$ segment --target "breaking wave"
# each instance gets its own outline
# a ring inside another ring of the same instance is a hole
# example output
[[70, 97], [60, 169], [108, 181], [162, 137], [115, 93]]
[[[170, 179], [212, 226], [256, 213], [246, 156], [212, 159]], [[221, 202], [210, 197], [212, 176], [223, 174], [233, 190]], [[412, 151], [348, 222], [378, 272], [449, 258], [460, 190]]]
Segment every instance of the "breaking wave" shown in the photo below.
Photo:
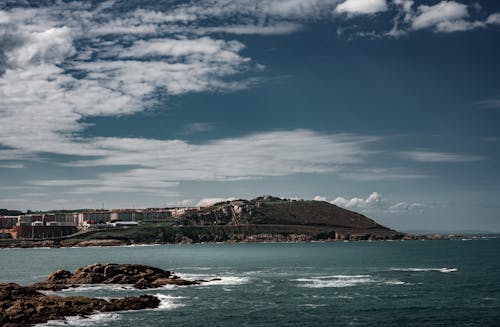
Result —
[[293, 280], [299, 282], [301, 287], [312, 288], [325, 288], [329, 287], [334, 288], [347, 287], [356, 286], [362, 284], [373, 283], [377, 281], [369, 275], [333, 275], [329, 276], [322, 276], [307, 278], [303, 278], [295, 279]]
[[445, 268], [392, 268], [389, 270], [393, 271], [397, 271], [416, 272], [436, 272], [447, 273], [456, 272], [459, 270], [456, 268], [449, 268], [443, 267]]
[[370, 275], [331, 275], [327, 276], [321, 276], [306, 278], [300, 278], [292, 280], [298, 282], [300, 287], [313, 288], [337, 288], [350, 287], [357, 286], [365, 284], [373, 284], [396, 285], [405, 285], [408, 283], [398, 280], [386, 280], [375, 278]]
[[185, 304], [177, 302], [179, 301], [177, 300], [184, 299], [184, 297], [176, 297], [174, 296], [158, 293], [154, 295], [160, 300], [160, 304], [158, 308], [154, 309], [155, 310], [171, 310], [179, 307], [183, 307]]
[[125, 291], [137, 290], [131, 285], [133, 284], [83, 284], [73, 288], [64, 289], [60, 291], [54, 292], [56, 294], [62, 292], [67, 293], [71, 292], [94, 291], [100, 290], [113, 291], [122, 291], [127, 290]]
[[182, 278], [192, 280], [206, 280], [200, 286], [219, 285], [237, 285], [246, 284], [250, 282], [252, 278], [246, 277], [241, 277], [228, 275], [226, 276], [218, 276], [203, 274], [177, 273]]
[[35, 325], [35, 327], [45, 327], [68, 326], [98, 326], [104, 323], [120, 319], [120, 315], [116, 313], [96, 313], [87, 317], [75, 316], [67, 317], [62, 320], [51, 320], [45, 323]]

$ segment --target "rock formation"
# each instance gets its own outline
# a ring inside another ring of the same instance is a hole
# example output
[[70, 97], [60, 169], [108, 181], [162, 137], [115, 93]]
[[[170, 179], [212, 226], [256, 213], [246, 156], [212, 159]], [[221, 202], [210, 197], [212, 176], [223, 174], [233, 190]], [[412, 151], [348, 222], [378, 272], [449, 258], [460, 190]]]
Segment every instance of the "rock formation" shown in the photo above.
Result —
[[103, 265], [99, 263], [95, 263], [78, 269], [73, 273], [66, 270], [58, 270], [49, 275], [45, 281], [32, 285], [39, 290], [59, 290], [84, 284], [133, 284], [135, 288], [142, 289], [160, 287], [166, 285], [191, 285], [198, 284], [203, 281], [198, 280], [192, 281], [182, 279], [174, 275], [169, 271], [149, 266], [137, 264], [109, 264]]
[[46, 322], [50, 320], [62, 319], [67, 316], [75, 316], [79, 315], [84, 316], [92, 314], [97, 311], [104, 312], [127, 310], [137, 310], [151, 308], [159, 307], [160, 301], [157, 297], [149, 295], [142, 295], [138, 297], [130, 297], [119, 299], [112, 299], [109, 301], [79, 296], [61, 297], [62, 296], [45, 295], [37, 291], [35, 287], [27, 286], [23, 286], [13, 283], [0, 284], [0, 326], [5, 327], [21, 327]]

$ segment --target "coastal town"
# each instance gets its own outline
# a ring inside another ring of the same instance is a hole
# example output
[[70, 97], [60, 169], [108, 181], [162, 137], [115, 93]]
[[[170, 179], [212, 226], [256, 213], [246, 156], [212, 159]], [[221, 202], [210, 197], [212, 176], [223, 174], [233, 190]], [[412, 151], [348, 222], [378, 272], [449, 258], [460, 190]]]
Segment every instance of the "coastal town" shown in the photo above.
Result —
[[107, 210], [84, 210], [72, 212], [63, 211], [57, 212], [40, 212], [34, 213], [30, 212], [16, 215], [0, 215], [0, 239], [17, 239], [34, 240], [63, 238], [81, 232], [98, 229], [108, 228], [133, 227], [145, 222], [162, 223], [160, 222], [175, 224], [178, 220], [178, 218], [189, 210], [199, 210], [199, 208], [183, 207], [178, 207], [174, 208], [123, 209]]

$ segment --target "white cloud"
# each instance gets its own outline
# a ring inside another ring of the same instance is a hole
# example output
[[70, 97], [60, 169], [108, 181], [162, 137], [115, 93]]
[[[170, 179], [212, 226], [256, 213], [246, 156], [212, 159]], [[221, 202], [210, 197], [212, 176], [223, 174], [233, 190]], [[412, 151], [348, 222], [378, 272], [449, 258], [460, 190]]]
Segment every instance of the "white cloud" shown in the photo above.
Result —
[[[8, 61], [0, 78], [0, 144], [26, 154], [44, 152], [75, 155], [104, 155], [103, 151], [97, 148], [90, 139], [79, 138], [76, 134], [87, 127], [80, 121], [86, 117], [131, 114], [145, 109], [152, 93], [160, 89], [170, 95], [179, 95], [191, 92], [237, 90], [256, 80], [231, 80], [234, 76], [248, 69], [250, 60], [239, 55], [244, 45], [237, 41], [218, 40], [209, 37], [193, 38], [180, 37], [151, 39], [147, 41], [136, 41], [127, 47], [120, 45], [122, 35], [117, 35], [113, 41], [93, 40], [88, 47], [76, 56], [73, 42], [87, 36], [85, 32], [99, 13], [80, 8], [66, 8], [64, 3], [57, 6], [39, 9], [16, 9], [9, 12], [10, 34], [4, 36], [12, 41], [9, 47], [0, 49]], [[102, 59], [90, 62], [80, 60], [93, 55]], [[69, 73], [67, 69], [83, 72], [78, 78]], [[69, 23], [74, 26], [54, 27]], [[147, 60], [147, 56], [162, 57]], [[17, 128], [22, 121], [23, 129]], [[79, 20], [72, 16], [80, 15]]]
[[[192, 144], [178, 140], [165, 141], [148, 139], [116, 138], [96, 138], [92, 143], [95, 148], [105, 153], [101, 158], [77, 161], [66, 164], [74, 167], [109, 166], [140, 166], [118, 174], [123, 178], [142, 181], [147, 185], [156, 180], [173, 181], [222, 181], [273, 176], [279, 176], [298, 173], [319, 173], [334, 172], [343, 165], [361, 162], [365, 155], [365, 146], [374, 141], [374, 138], [348, 135], [324, 135], [305, 130], [271, 132], [254, 134], [242, 137], [217, 140], [202, 144]], [[98, 178], [102, 180], [116, 177], [112, 174]]]
[[427, 162], [431, 163], [436, 162], [436, 163], [441, 162], [471, 162], [484, 160], [484, 157], [472, 155], [468, 155], [451, 153], [442, 152], [420, 151], [410, 151], [408, 152], [401, 152], [400, 154], [404, 157], [408, 159], [420, 162]]
[[467, 6], [463, 4], [452, 1], [442, 1], [432, 6], [424, 5], [420, 5], [417, 9], [418, 13], [412, 22], [412, 28], [416, 30], [426, 28], [438, 26], [440, 24], [445, 24], [465, 18], [468, 16]]
[[180, 6], [174, 11], [176, 15], [181, 14], [193, 15], [200, 19], [211, 17], [219, 17], [219, 18], [240, 16], [251, 17], [262, 20], [268, 18], [278, 19], [282, 18], [289, 19], [312, 19], [327, 15], [332, 12], [339, 0], [283, 0], [279, 1], [269, 0], [257, 0], [253, 1], [239, 0], [210, 0], [202, 2], [194, 2]]
[[348, 199], [342, 197], [338, 197], [331, 201], [331, 203], [344, 208], [357, 211], [367, 212], [382, 211], [390, 213], [400, 213], [406, 211], [418, 211], [422, 212], [426, 206], [420, 203], [416, 203], [400, 202], [394, 204], [387, 200], [383, 198], [381, 194], [377, 192], [372, 192], [366, 199], [355, 197]]
[[388, 8], [386, 0], [346, 0], [338, 5], [335, 10], [336, 12], [341, 13], [346, 13], [350, 15], [372, 14], [386, 11]]
[[485, 26], [484, 22], [476, 21], [472, 22], [463, 20], [458, 20], [456, 21], [445, 21], [440, 23], [436, 26], [436, 30], [440, 32], [444, 32], [448, 33], [464, 31], [471, 30], [476, 28], [480, 28]]
[[476, 102], [476, 104], [479, 108], [488, 109], [493, 109], [500, 108], [500, 97], [496, 97], [498, 98], [492, 98], [481, 101]]
[[394, 0], [394, 4], [401, 7], [404, 12], [409, 13], [413, 10], [412, 9], [414, 2], [413, 0]]
[[220, 202], [232, 201], [238, 199], [234, 197], [230, 197], [228, 198], [204, 198], [199, 201], [196, 205], [196, 207], [208, 207]]
[[241, 61], [248, 61], [248, 59], [242, 59], [237, 53], [245, 47], [241, 42], [233, 41], [216, 40], [208, 37], [202, 37], [195, 39], [150, 39], [146, 41], [140, 40], [135, 42], [133, 46], [127, 48], [119, 49], [117, 55], [122, 58], [138, 58], [154, 56], [164, 56], [173, 57], [177, 59], [186, 57], [190, 60], [196, 61], [201, 59], [205, 61]]
[[93, 179], [40, 180], [31, 181], [30, 185], [41, 187], [53, 187], [57, 188], [64, 187], [70, 187], [66, 193], [77, 194], [88, 194], [112, 192], [117, 193], [141, 193], [161, 195], [177, 195], [168, 188], [179, 186], [177, 182], [171, 182], [160, 180], [145, 180], [136, 176], [124, 176], [119, 173], [104, 173]]
[[2, 10], [0, 10], [0, 24], [7, 24], [11, 21], [10, 20], [8, 13]]
[[[86, 155], [92, 157], [63, 164], [72, 167], [95, 167], [99, 170], [106, 166], [122, 166], [119, 173], [101, 173], [94, 177], [86, 179], [52, 180], [33, 180], [29, 184], [41, 187], [65, 188], [71, 193], [124, 192], [139, 192], [146, 193], [165, 192], [183, 181], [227, 181], [258, 178], [269, 176], [280, 176], [299, 173], [321, 173], [336, 172], [340, 167], [362, 162], [369, 151], [365, 148], [378, 138], [339, 134], [335, 135], [321, 134], [305, 130], [296, 130], [253, 134], [242, 137], [217, 140], [201, 144], [193, 144], [179, 140], [162, 140], [131, 138], [98, 138], [88, 139], [81, 146], [69, 138], [60, 144], [56, 138], [50, 146], [45, 146], [43, 150], [58, 154]], [[34, 147], [44, 146], [41, 142], [33, 143]], [[28, 150], [36, 151], [35, 147]]]
[[500, 25], [500, 13], [495, 13], [490, 15], [489, 15], [486, 21], [487, 24], [493, 24]]
[[[80, 133], [88, 127], [82, 122], [86, 117], [127, 115], [143, 111], [150, 105], [151, 95], [158, 91], [173, 96], [196, 92], [237, 90], [247, 87], [253, 80], [241, 79], [241, 75], [259, 67], [242, 54], [245, 46], [241, 41], [222, 39], [217, 33], [273, 35], [297, 32], [310, 21], [332, 18], [335, 8], [350, 14], [379, 12], [388, 9], [385, 1], [346, 1], [339, 5], [339, 0], [262, 0], [257, 1], [213, 0], [178, 5], [165, 11], [136, 9], [117, 18], [111, 1], [97, 7], [88, 2], [58, 2], [54, 5], [34, 8], [15, 8], [0, 12], [2, 45], [0, 57], [7, 60], [0, 67], [0, 144], [8, 149], [0, 149], [2, 160], [21, 160], [46, 153], [81, 157], [67, 165], [74, 167], [122, 166], [122, 173], [101, 173], [84, 180], [32, 181], [40, 187], [66, 187], [74, 193], [113, 192], [128, 189], [141, 192], [157, 193], [176, 186], [181, 181], [220, 181], [304, 173], [346, 172], [344, 166], [363, 162], [371, 153], [367, 145], [377, 138], [337, 134], [323, 134], [305, 130], [267, 132], [194, 144], [179, 140], [163, 140], [116, 137], [83, 137]], [[447, 14], [447, 19], [437, 21], [430, 13], [420, 7], [417, 19], [434, 22], [435, 26], [449, 22], [449, 29], [457, 28], [463, 18]], [[397, 178], [415, 177], [401, 172]], [[374, 175], [362, 170], [359, 174]], [[192, 129], [207, 127], [192, 125]], [[229, 24], [221, 19], [231, 18]], [[402, 6], [411, 9], [406, 1]], [[145, 35], [149, 37], [145, 40], [138, 40]]]
[[414, 211], [418, 211], [422, 212], [425, 208], [426, 206], [420, 203], [410, 203], [403, 201], [404, 202], [399, 202], [393, 205], [392, 205], [388, 208], [390, 212], [399, 213], [399, 212]]
[[183, 200], [176, 201], [170, 204], [174, 206], [185, 207], [193, 207], [196, 202], [196, 200], [192, 199], [181, 199]]
[[63, 62], [65, 58], [75, 54], [75, 50], [72, 44], [73, 38], [72, 40], [70, 28], [64, 27], [59, 28], [52, 28], [39, 32], [26, 33], [22, 35], [25, 39], [23, 41], [23, 45], [6, 53], [7, 63], [15, 67], [23, 67], [30, 64], [57, 64]]
[[326, 197], [320, 196], [321, 195], [317, 195], [312, 199], [315, 201], [326, 201]]
[[247, 35], [253, 34], [264, 35], [275, 35], [290, 34], [299, 31], [303, 28], [303, 25], [298, 23], [282, 22], [266, 25], [228, 25], [213, 27], [201, 27], [192, 31], [197, 34], [220, 33], [234, 34]]
[[[442, 1], [432, 5], [420, 5], [415, 10], [413, 9], [414, 1], [410, 0], [395, 0], [394, 3], [397, 7], [399, 12], [395, 18], [393, 27], [386, 35], [397, 38], [408, 33], [409, 30], [418, 30], [432, 28], [434, 32], [448, 33], [466, 31], [487, 26], [484, 21], [470, 21], [466, 19], [469, 17], [468, 5], [452, 1]], [[473, 3], [471, 6], [477, 9]]]
[[350, 198], [352, 199], [347, 199], [343, 197], [338, 197], [331, 201], [332, 204], [349, 209], [358, 210], [363, 210], [380, 208], [384, 201], [380, 193], [376, 192], [372, 192], [366, 199], [356, 197]]
[[345, 178], [354, 180], [359, 181], [380, 181], [401, 180], [429, 178], [431, 176], [420, 173], [406, 169], [396, 168], [374, 168], [372, 169], [351, 169], [348, 171], [340, 171], [338, 175]]

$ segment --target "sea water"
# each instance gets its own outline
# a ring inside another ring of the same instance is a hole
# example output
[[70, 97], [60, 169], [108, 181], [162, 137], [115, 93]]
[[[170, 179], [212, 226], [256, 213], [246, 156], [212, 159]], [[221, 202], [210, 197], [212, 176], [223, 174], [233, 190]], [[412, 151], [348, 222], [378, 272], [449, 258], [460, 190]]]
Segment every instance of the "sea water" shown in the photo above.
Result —
[[161, 307], [152, 310], [98, 313], [87, 318], [72, 317], [64, 321], [52, 321], [41, 326], [317, 326], [500, 326], [500, 239], [488, 239], [435, 241], [303, 243], [229, 244], [163, 245], [156, 246], [37, 249], [0, 249], [0, 282], [15, 282], [26, 285], [42, 280], [51, 272], [58, 269], [75, 270], [82, 266], [96, 262], [107, 263], [140, 263], [168, 269], [187, 279], [222, 279], [195, 286], [168, 286], [156, 289], [136, 290], [126, 285], [89, 285], [56, 293], [62, 295], [82, 295], [107, 299], [144, 294], [157, 295], [161, 300]]

